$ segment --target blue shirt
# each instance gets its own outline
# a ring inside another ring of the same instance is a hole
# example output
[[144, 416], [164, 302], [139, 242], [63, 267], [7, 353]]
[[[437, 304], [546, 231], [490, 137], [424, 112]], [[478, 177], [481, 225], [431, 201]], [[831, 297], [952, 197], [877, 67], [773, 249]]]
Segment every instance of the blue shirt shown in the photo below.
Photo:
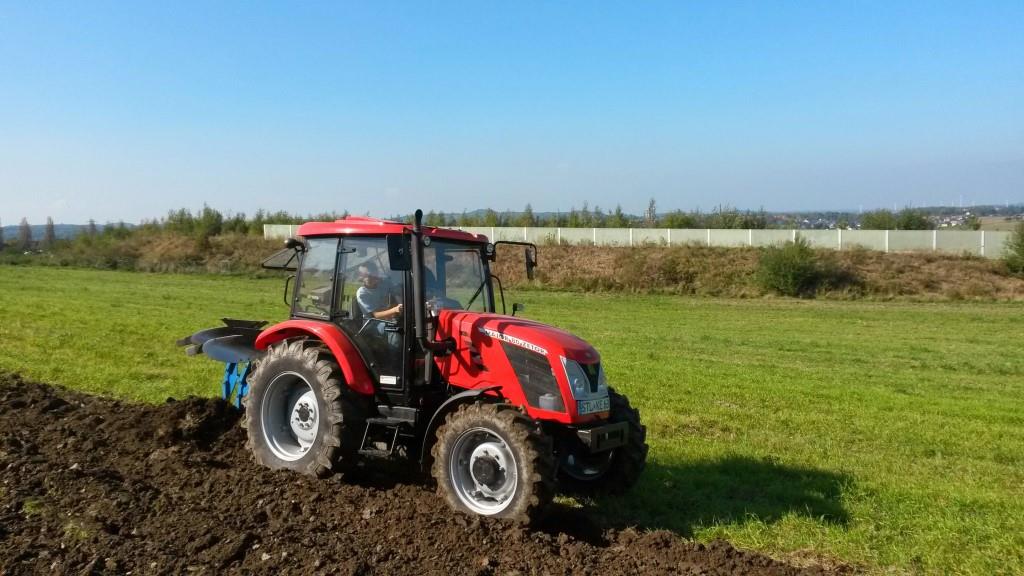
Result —
[[368, 318], [372, 317], [372, 313], [380, 311], [387, 307], [388, 288], [382, 283], [375, 288], [371, 288], [364, 286], [360, 286], [357, 291], [355, 297], [364, 317]]

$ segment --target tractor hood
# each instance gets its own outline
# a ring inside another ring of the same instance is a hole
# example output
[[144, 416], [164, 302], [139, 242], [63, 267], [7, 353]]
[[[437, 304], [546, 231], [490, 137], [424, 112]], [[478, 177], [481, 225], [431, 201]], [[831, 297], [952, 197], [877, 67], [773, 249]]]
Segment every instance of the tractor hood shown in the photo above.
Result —
[[[500, 387], [500, 395], [514, 405], [523, 407], [531, 417], [571, 424], [583, 424], [608, 417], [608, 391], [602, 386], [603, 374], [599, 369], [600, 355], [591, 345], [571, 333], [531, 320], [503, 315], [443, 309], [438, 316], [437, 338], [450, 339], [455, 343], [454, 352], [436, 359], [441, 373], [449, 384], [463, 389]], [[573, 389], [570, 383], [567, 365], [563, 358], [574, 362], [578, 374], [586, 378], [585, 389]]]
[[600, 356], [593, 346], [580, 338], [568, 332], [536, 321], [499, 314], [470, 312], [458, 310], [442, 310], [439, 318], [442, 336], [452, 336], [457, 342], [466, 338], [487, 346], [498, 340], [551, 357], [563, 356], [583, 364], [592, 364], [600, 361]]

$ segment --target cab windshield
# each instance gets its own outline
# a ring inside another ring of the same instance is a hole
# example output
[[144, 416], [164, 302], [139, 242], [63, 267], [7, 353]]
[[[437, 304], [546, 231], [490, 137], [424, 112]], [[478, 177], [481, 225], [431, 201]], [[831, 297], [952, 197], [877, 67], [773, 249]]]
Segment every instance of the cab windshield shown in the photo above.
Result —
[[425, 298], [430, 306], [436, 309], [461, 309], [483, 312], [493, 311], [492, 296], [487, 268], [485, 267], [480, 245], [432, 238], [430, 245], [424, 247], [424, 276]]

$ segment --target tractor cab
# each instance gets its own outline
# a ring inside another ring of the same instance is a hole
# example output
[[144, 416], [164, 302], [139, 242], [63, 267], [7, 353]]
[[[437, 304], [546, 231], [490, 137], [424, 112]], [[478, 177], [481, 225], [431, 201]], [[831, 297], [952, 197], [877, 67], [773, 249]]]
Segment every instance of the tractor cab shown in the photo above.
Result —
[[[408, 225], [369, 218], [350, 217], [333, 223], [312, 223], [301, 226], [297, 234], [304, 240], [290, 239], [285, 249], [264, 261], [264, 268], [289, 270], [295, 272], [286, 282], [285, 301], [291, 308], [290, 319], [332, 323], [342, 330], [361, 355], [379, 395], [397, 402], [407, 402], [417, 395], [413, 390], [437, 383], [438, 372], [422, 369], [431, 352], [417, 345], [416, 325], [417, 311], [423, 312], [424, 333], [436, 334], [438, 320], [444, 310], [494, 314], [496, 306], [490, 262], [496, 257], [496, 248], [483, 237], [455, 230], [421, 227], [420, 266], [413, 268], [412, 231]], [[521, 243], [525, 248], [529, 276], [536, 263], [536, 245]], [[417, 271], [422, 269], [422, 294], [416, 297]], [[504, 295], [499, 292], [500, 308], [505, 311]]]
[[[457, 230], [422, 226], [422, 211], [417, 211], [412, 225], [360, 217], [303, 224], [282, 251], [265, 260], [264, 267], [292, 272], [284, 282], [284, 303], [291, 309], [287, 320], [265, 327], [266, 322], [225, 319], [225, 326], [202, 331], [179, 341], [191, 354], [202, 353], [227, 364], [222, 393], [245, 409], [249, 444], [257, 461], [271, 468], [284, 468], [320, 476], [362, 464], [368, 457], [404, 457], [431, 469], [441, 493], [453, 508], [466, 512], [527, 522], [539, 518], [557, 487], [566, 493], [618, 492], [633, 486], [646, 462], [645, 429], [627, 399], [608, 385], [599, 353], [583, 340], [563, 330], [530, 320], [507, 314], [501, 282], [489, 269], [498, 252], [486, 237]], [[530, 243], [504, 242], [524, 247], [526, 274], [532, 280], [538, 249]]]

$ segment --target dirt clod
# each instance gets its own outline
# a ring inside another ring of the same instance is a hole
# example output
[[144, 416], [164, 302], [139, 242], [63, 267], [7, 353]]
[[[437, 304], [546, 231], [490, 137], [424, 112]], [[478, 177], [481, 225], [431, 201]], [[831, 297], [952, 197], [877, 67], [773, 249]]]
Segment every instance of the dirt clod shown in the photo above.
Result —
[[0, 374], [0, 574], [181, 574], [185, 573], [308, 574], [765, 574], [778, 575], [850, 573], [846, 567], [794, 566], [717, 541], [700, 545], [668, 532], [600, 529], [595, 537], [576, 535], [569, 529], [581, 513], [566, 511], [565, 531], [550, 529], [535, 531], [453, 514], [428, 485], [416, 479], [364, 472], [349, 484], [338, 477], [319, 480], [258, 468], [244, 448], [245, 439], [236, 410], [220, 400], [192, 398], [156, 406], [130, 404], [76, 393]]

